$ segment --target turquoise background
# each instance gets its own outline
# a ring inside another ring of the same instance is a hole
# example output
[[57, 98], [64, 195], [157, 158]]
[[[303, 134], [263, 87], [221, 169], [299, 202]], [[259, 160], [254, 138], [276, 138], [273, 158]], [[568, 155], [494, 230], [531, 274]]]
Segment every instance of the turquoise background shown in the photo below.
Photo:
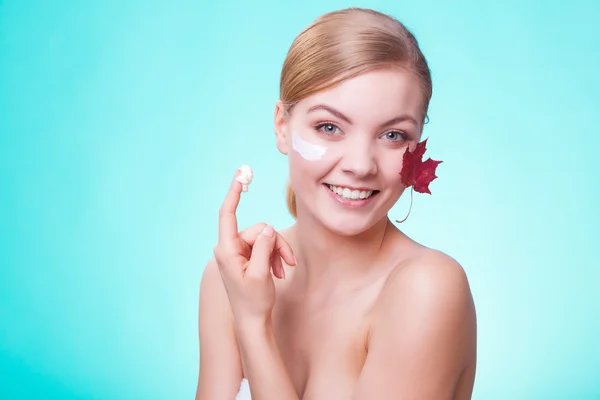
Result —
[[[216, 242], [216, 213], [234, 171], [242, 162], [251, 165], [257, 174], [250, 193], [244, 197], [238, 213], [241, 227], [265, 220], [280, 229], [293, 222], [285, 207], [286, 160], [275, 148], [272, 120], [282, 62], [293, 38], [319, 14], [348, 6], [371, 7], [398, 17], [416, 34], [433, 70], [434, 95], [424, 136], [430, 137], [428, 155], [444, 161], [432, 186], [433, 196], [417, 195], [410, 218], [402, 226], [409, 235], [456, 258], [468, 272], [478, 310], [479, 354], [474, 399], [600, 399], [600, 337], [598, 168], [596, 160], [600, 139], [600, 1], [551, 2], [547, 1], [319, 1], [304, 2], [112, 1], [0, 1], [0, 399], [193, 399], [198, 367], [197, 304], [200, 276]], [[402, 219], [408, 208], [408, 195], [392, 211], [391, 217]]]

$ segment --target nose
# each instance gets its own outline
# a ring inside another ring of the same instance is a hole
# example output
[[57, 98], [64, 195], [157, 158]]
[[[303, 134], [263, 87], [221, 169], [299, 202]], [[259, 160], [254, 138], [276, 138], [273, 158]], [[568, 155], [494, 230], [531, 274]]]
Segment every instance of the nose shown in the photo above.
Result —
[[354, 175], [357, 178], [362, 178], [371, 176], [377, 173], [377, 163], [374, 149], [371, 143], [364, 141], [357, 140], [352, 143], [348, 143], [340, 163], [342, 170], [346, 173]]

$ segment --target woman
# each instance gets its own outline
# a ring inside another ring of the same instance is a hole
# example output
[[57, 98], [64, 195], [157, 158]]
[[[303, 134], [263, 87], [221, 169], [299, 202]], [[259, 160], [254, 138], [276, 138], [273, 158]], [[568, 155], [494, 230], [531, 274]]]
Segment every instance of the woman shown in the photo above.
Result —
[[474, 382], [476, 358], [476, 316], [468, 282], [462, 267], [448, 255], [416, 243], [392, 224], [386, 214], [406, 189], [428, 192], [428, 184], [434, 177], [436, 161], [425, 182], [409, 180], [411, 162], [425, 148], [421, 138], [432, 89], [429, 69], [413, 35], [397, 20], [375, 11], [355, 8], [325, 14], [295, 38], [282, 69], [280, 99], [276, 104], [274, 121], [277, 149], [289, 158], [288, 208], [297, 221], [288, 229], [276, 233], [271, 226], [262, 223], [238, 233], [235, 211], [241, 195], [241, 184], [234, 179], [221, 209], [219, 221], [219, 241], [202, 277], [199, 315], [200, 369], [196, 399], [206, 400], [249, 398], [250, 387], [253, 399], [436, 399], [470, 399]]

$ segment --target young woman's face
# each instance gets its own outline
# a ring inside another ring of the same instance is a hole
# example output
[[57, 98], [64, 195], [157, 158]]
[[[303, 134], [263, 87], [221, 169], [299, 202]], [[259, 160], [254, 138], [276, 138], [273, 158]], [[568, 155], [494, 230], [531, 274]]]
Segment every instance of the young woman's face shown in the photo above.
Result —
[[385, 216], [405, 189], [401, 182], [400, 174], [403, 155], [407, 147], [414, 148], [420, 139], [422, 124], [422, 97], [419, 82], [412, 73], [399, 69], [385, 69], [366, 73], [346, 81], [336, 87], [313, 95], [296, 104], [289, 118], [285, 122], [276, 115], [276, 126], [278, 148], [289, 157], [290, 182], [296, 196], [298, 215], [310, 214], [329, 229], [344, 235], [357, 234], [371, 227]]

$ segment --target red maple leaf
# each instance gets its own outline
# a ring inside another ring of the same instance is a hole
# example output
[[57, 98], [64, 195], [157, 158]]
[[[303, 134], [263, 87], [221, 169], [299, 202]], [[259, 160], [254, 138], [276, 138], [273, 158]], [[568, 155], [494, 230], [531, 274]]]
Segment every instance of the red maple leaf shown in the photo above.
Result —
[[443, 161], [435, 161], [430, 158], [425, 161], [421, 161], [426, 149], [427, 138], [422, 142], [418, 143], [414, 151], [412, 153], [409, 148], [404, 152], [402, 169], [400, 173], [402, 183], [407, 187], [413, 187], [415, 191], [422, 193], [431, 193], [428, 186], [430, 182], [437, 178], [435, 174], [436, 168]]

